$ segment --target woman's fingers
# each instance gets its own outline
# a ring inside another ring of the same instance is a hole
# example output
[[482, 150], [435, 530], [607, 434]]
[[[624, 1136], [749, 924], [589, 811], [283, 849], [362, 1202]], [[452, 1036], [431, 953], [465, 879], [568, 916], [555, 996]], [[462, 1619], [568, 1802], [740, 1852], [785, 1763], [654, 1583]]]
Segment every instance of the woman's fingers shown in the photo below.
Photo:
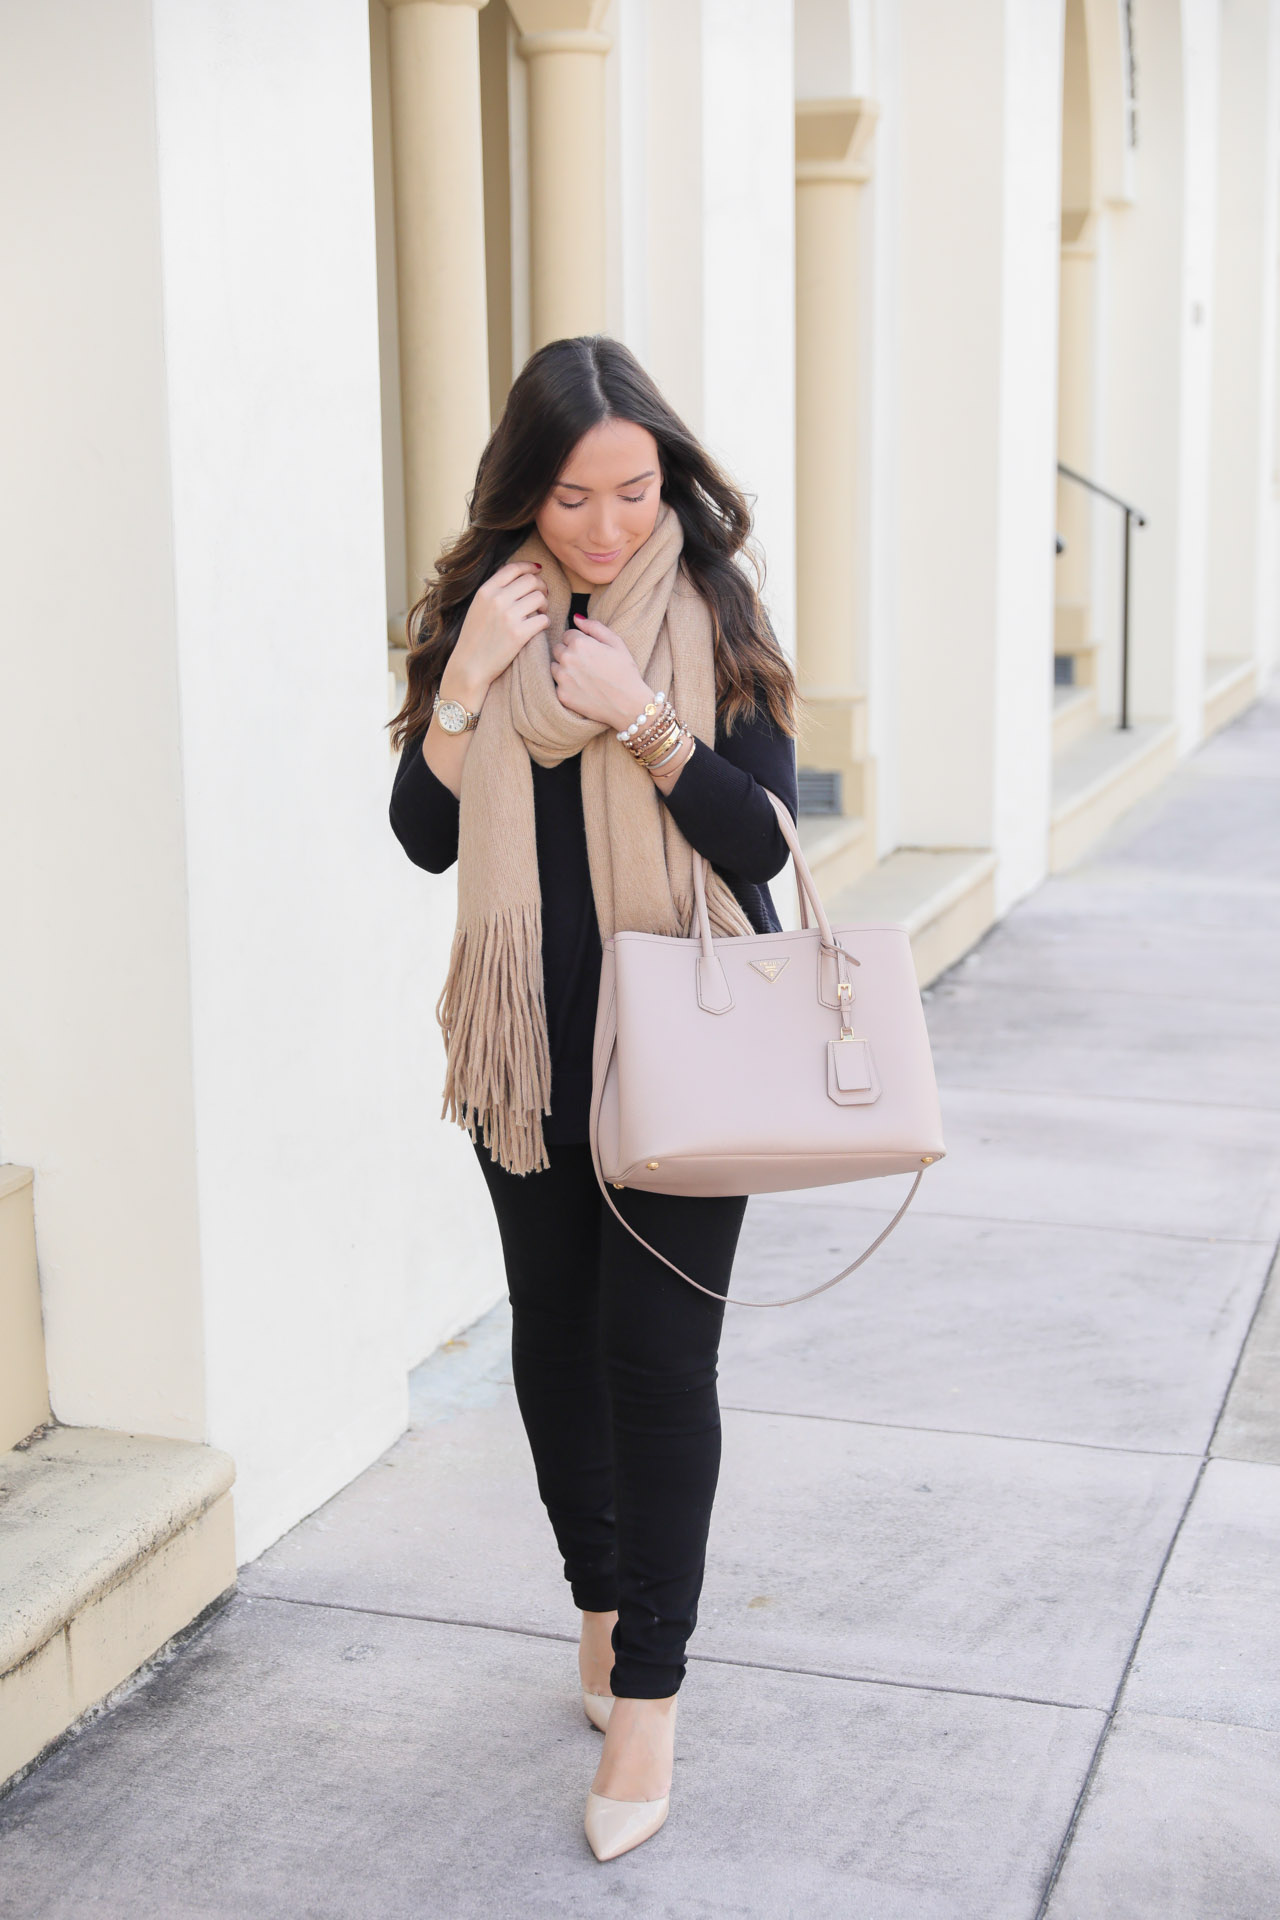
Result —
[[530, 576], [535, 580], [542, 574], [539, 563], [525, 560], [509, 562], [495, 572], [485, 584], [490, 590], [497, 594], [524, 576]]
[[547, 595], [536, 583], [518, 591], [509, 589], [497, 602], [495, 611], [500, 618], [520, 620], [531, 612], [545, 610], [547, 603]]
[[552, 674], [559, 703], [569, 711], [581, 717], [592, 718], [591, 703], [580, 693], [575, 692], [565, 669], [559, 668], [553, 663]]
[[603, 644], [626, 650], [625, 642], [611, 629], [601, 622], [582, 616], [574, 616], [576, 628], [580, 631]]
[[500, 607], [508, 606], [520, 600], [530, 593], [537, 593], [546, 598], [546, 589], [539, 572], [526, 571], [520, 573], [496, 589], [494, 596], [496, 604]]

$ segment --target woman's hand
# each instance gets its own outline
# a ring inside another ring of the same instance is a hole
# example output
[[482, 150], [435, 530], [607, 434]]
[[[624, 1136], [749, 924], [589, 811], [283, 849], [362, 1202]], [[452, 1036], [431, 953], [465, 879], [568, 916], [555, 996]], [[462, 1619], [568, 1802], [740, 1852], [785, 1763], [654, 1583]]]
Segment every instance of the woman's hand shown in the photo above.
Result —
[[541, 580], [541, 567], [534, 561], [518, 561], [501, 567], [476, 591], [442, 676], [439, 690], [441, 698], [458, 700], [470, 710], [478, 710], [491, 684], [505, 670], [527, 642], [548, 627], [547, 596]]
[[[493, 681], [505, 670], [527, 642], [548, 627], [547, 599], [538, 562], [512, 562], [497, 570], [475, 593], [452, 652], [444, 668], [438, 690], [441, 701], [457, 701], [470, 712], [478, 712]], [[431, 771], [458, 797], [461, 790], [462, 771], [474, 734], [446, 734], [433, 716], [423, 737], [422, 754]]]
[[630, 725], [652, 697], [623, 639], [602, 623], [577, 615], [574, 627], [550, 642], [551, 670], [560, 702], [574, 713], [619, 731]]

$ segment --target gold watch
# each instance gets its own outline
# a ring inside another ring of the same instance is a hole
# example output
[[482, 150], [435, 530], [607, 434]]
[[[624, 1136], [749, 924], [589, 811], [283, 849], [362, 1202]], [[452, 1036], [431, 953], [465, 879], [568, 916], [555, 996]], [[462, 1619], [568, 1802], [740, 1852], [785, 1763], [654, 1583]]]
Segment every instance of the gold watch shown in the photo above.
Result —
[[474, 729], [478, 725], [479, 713], [468, 711], [461, 703], [454, 700], [442, 700], [438, 694], [434, 697], [432, 713], [444, 731], [452, 735], [459, 735]]

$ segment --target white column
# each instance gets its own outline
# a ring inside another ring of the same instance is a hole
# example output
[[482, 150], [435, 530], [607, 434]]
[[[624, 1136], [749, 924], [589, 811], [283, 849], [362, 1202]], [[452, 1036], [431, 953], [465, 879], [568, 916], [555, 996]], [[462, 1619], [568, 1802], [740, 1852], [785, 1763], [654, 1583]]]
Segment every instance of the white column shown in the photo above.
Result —
[[[385, 808], [385, 616], [367, 18], [343, 0], [157, 0], [151, 9], [80, 6], [74, 32], [24, 8], [22, 43], [4, 69], [0, 138], [16, 142], [27, 187], [5, 254], [19, 271], [4, 313], [6, 362], [24, 371], [11, 431], [25, 481], [0, 582], [13, 676], [0, 699], [0, 808], [24, 829], [5, 850], [0, 992], [16, 1015], [0, 1025], [3, 1154], [34, 1165], [53, 1408], [60, 1420], [213, 1441], [235, 1457], [239, 1554], [249, 1558], [378, 1455], [405, 1423], [402, 1265], [393, 1166], [402, 1120], [389, 1096], [399, 1055], [385, 981], [396, 941]], [[50, 581], [58, 581], [65, 633], [50, 639]]]
[[0, 166], [13, 187], [0, 198], [0, 248], [11, 284], [0, 308], [0, 357], [13, 374], [6, 408], [5, 459], [19, 475], [0, 528], [0, 817], [6, 824], [0, 867], [0, 1158], [33, 1165], [47, 1358], [54, 1413], [59, 1420], [200, 1441], [207, 1436], [178, 673], [174, 613], [153, 62], [149, 9], [81, 5], [73, 10], [10, 8], [0, 69]]
[[385, 584], [381, 519], [380, 407], [367, 17], [340, 0], [158, 0], [155, 10], [160, 219], [182, 767], [203, 1336], [209, 1437], [237, 1458], [241, 1555], [252, 1553], [376, 1456], [405, 1422], [401, 1245], [394, 1166], [400, 1120], [392, 1099], [399, 1042], [386, 980], [397, 937], [388, 881], [394, 850], [386, 824]]
[[1179, 519], [1176, 570], [1177, 614], [1171, 670], [1170, 709], [1177, 724], [1180, 750], [1188, 751], [1203, 734], [1209, 549], [1214, 271], [1217, 205], [1219, 28], [1225, 13], [1216, 0], [1186, 0], [1183, 55], [1183, 161], [1185, 185], [1185, 225], [1181, 306], [1186, 326], [1181, 372], [1182, 441], [1180, 451]]
[[793, 30], [791, 0], [701, 0], [702, 436], [741, 486], [756, 498], [756, 528], [768, 565], [766, 601], [785, 649], [795, 652], [795, 236]]
[[613, 42], [600, 28], [608, 0], [509, 0], [509, 8], [521, 32], [516, 47], [528, 64], [528, 100], [531, 344], [534, 349], [553, 339], [604, 330], [606, 309], [606, 209], [607, 205], [604, 58]]
[[[1107, 217], [1099, 354], [1106, 384], [1099, 467], [1108, 485], [1143, 509], [1148, 524], [1134, 535], [1131, 634], [1133, 707], [1137, 718], [1176, 720], [1180, 750], [1192, 745], [1202, 728], [1205, 595], [1209, 509], [1209, 447], [1217, 76], [1217, 9], [1205, 0], [1170, 10], [1157, 0], [1134, 0], [1134, 33], [1138, 56], [1139, 115], [1132, 205], [1112, 208]], [[1119, 681], [1118, 662], [1101, 668], [1102, 696]]]
[[1061, 24], [1054, 10], [1013, 7], [1005, 11], [1001, 170], [1000, 355], [995, 530], [995, 628], [991, 694], [993, 717], [991, 846], [997, 851], [996, 904], [1000, 913], [1038, 884], [1045, 870], [1049, 829], [1052, 751], [1052, 630], [1054, 538], [1062, 75]]
[[489, 429], [489, 388], [484, 236], [484, 210], [477, 13], [487, 0], [385, 0], [390, 9], [390, 67], [396, 210], [396, 259], [405, 486], [407, 599], [415, 601], [446, 537], [464, 525], [465, 503]]
[[[1057, 457], [1077, 473], [1097, 479], [1093, 431], [1095, 412], [1095, 369], [1094, 335], [1096, 254], [1092, 221], [1087, 216], [1077, 238], [1063, 243], [1060, 255], [1058, 404]], [[1091, 496], [1079, 484], [1060, 477], [1057, 484], [1056, 531], [1066, 544], [1055, 574], [1055, 651], [1075, 656], [1077, 684], [1089, 684], [1096, 670], [1092, 585], [1094, 573], [1093, 532], [1098, 516]], [[1114, 535], [1114, 508], [1104, 525]]]
[[1263, 674], [1275, 656], [1276, 490], [1278, 459], [1276, 427], [1277, 138], [1280, 113], [1280, 11], [1271, 0], [1241, 0], [1222, 14], [1218, 203], [1213, 332], [1213, 405], [1207, 651], [1212, 656], [1254, 661]]
[[[1058, 459], [1076, 473], [1098, 480], [1094, 434], [1097, 376], [1095, 348], [1096, 285], [1096, 145], [1100, 143], [1090, 70], [1090, 44], [1086, 0], [1068, 0], [1065, 14], [1058, 357]], [[1075, 683], [1082, 686], [1094, 679], [1096, 638], [1092, 593], [1094, 562], [1092, 532], [1098, 516], [1096, 500], [1077, 482], [1060, 477], [1057, 490], [1056, 529], [1066, 546], [1055, 569], [1055, 652], [1073, 657]], [[1109, 510], [1108, 531], [1114, 531], [1114, 509]]]
[[621, 155], [623, 167], [643, 171], [643, 198], [636, 194], [644, 224], [640, 234], [641, 270], [635, 275], [640, 313], [638, 333], [627, 338], [672, 404], [696, 434], [704, 428], [703, 259], [705, 245], [702, 24], [699, 6], [686, 0], [643, 0], [643, 37], [623, 35], [621, 54], [644, 62], [647, 80], [642, 140]]
[[870, 102], [856, 99], [808, 100], [796, 104], [796, 447], [797, 659], [804, 704], [804, 728], [800, 745], [801, 762], [841, 774], [844, 812], [868, 817], [874, 804], [859, 656], [859, 610], [865, 599], [859, 572], [859, 476], [865, 460], [860, 443], [861, 342], [860, 337], [859, 202], [871, 169], [865, 157], [876, 115]]
[[1061, 78], [1060, 23], [1051, 10], [1009, 9], [994, 0], [940, 10], [928, 0], [903, 0], [899, 59], [898, 418], [896, 609], [898, 652], [896, 815], [902, 844], [929, 847], [993, 847], [999, 855], [998, 892], [1002, 906], [1035, 884], [1045, 868], [1049, 797], [1058, 193]]

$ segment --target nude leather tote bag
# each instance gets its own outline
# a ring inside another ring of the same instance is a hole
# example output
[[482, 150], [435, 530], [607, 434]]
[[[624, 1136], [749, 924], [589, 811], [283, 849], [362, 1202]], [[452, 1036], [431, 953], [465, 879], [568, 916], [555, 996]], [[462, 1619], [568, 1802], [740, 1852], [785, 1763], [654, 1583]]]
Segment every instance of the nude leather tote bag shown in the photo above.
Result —
[[595, 1035], [590, 1136], [596, 1174], [606, 1201], [629, 1233], [690, 1284], [712, 1293], [644, 1240], [621, 1215], [610, 1191], [624, 1188], [691, 1196], [741, 1195], [847, 1183], [893, 1173], [915, 1174], [909, 1193], [885, 1230], [839, 1274], [798, 1296], [735, 1304], [778, 1306], [813, 1297], [852, 1273], [892, 1232], [916, 1195], [925, 1170], [945, 1155], [935, 1076], [908, 936], [900, 925], [830, 926], [786, 807], [770, 794], [794, 863], [803, 922], [800, 930], [713, 938], [706, 906], [706, 861], [694, 858], [697, 934], [688, 938], [621, 932], [605, 941]]

